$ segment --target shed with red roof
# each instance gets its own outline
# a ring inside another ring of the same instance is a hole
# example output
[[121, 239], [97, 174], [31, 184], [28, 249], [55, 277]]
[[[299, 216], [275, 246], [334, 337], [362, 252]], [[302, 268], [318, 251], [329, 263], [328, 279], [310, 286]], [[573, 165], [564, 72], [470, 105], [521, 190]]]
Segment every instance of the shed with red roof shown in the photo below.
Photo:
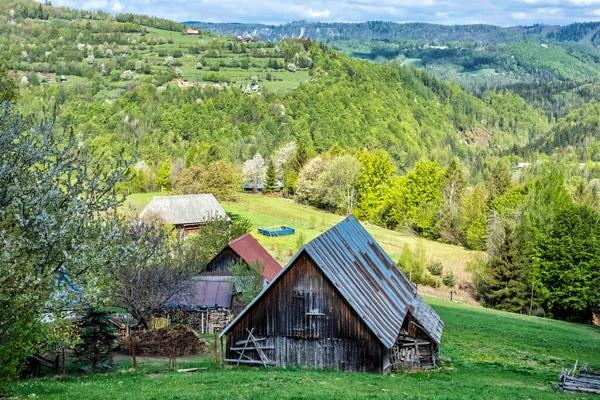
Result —
[[259, 264], [261, 269], [261, 273], [266, 282], [270, 282], [281, 271], [282, 267], [252, 235], [247, 234], [232, 241], [225, 247], [208, 263], [203, 275], [208, 274], [231, 275], [230, 266], [232, 263], [242, 261], [249, 265]]

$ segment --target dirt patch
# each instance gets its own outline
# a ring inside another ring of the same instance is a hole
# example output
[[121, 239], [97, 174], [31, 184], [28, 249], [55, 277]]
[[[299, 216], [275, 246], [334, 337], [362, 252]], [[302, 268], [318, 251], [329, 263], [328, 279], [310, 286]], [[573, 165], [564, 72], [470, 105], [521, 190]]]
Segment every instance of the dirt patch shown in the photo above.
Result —
[[158, 329], [141, 332], [134, 332], [128, 337], [122, 340], [120, 344], [121, 350], [124, 354], [130, 354], [130, 341], [133, 336], [136, 355], [143, 356], [181, 357], [186, 356], [195, 356], [205, 354], [210, 352], [210, 348], [207, 342], [198, 336], [198, 334], [193, 330], [185, 326], [177, 325]]

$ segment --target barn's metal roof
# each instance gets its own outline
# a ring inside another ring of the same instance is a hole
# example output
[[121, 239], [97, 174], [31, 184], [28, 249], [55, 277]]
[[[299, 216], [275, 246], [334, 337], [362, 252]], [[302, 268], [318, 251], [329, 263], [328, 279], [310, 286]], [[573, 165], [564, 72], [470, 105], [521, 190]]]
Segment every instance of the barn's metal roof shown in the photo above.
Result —
[[439, 317], [417, 293], [415, 286], [408, 280], [390, 258], [355, 218], [350, 216], [303, 247], [281, 272], [275, 278], [222, 333], [223, 336], [268, 289], [275, 285], [278, 279], [293, 263], [302, 252], [306, 252], [314, 261], [386, 348], [392, 348], [399, 334], [405, 317], [410, 312], [433, 339], [439, 344], [443, 323]]
[[208, 281], [195, 279], [185, 282], [183, 289], [165, 304], [165, 307], [173, 308], [178, 307], [191, 310], [197, 310], [209, 308], [231, 308], [232, 292], [230, 283], [221, 281]]
[[272, 281], [277, 274], [281, 271], [282, 267], [251, 234], [246, 234], [230, 242], [228, 246], [243, 259], [246, 263], [251, 264], [257, 262], [263, 267], [262, 275], [268, 282]]
[[167, 222], [174, 225], [199, 224], [214, 219], [229, 219], [223, 208], [212, 194], [195, 194], [191, 195], [165, 196], [155, 196], [140, 214], [141, 218], [151, 215], [155, 215]]

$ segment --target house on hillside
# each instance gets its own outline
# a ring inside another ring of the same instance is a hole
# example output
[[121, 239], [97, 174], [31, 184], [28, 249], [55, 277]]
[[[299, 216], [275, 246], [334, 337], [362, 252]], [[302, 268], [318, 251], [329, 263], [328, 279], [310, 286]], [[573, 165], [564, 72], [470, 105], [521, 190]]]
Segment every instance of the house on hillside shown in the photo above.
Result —
[[140, 218], [157, 217], [170, 224], [184, 233], [191, 233], [197, 230], [199, 226], [215, 219], [230, 220], [223, 208], [212, 194], [195, 194], [193, 195], [163, 196], [154, 197], [151, 201], [140, 214]]
[[[264, 186], [265, 186], [263, 182], [258, 182], [258, 183], [255, 188], [252, 184], [244, 184], [242, 185], [242, 189], [247, 193], [254, 193], [261, 192], [264, 190]], [[284, 186], [282, 182], [278, 180], [275, 185], [274, 190], [276, 191], [280, 191], [282, 190]]]
[[199, 31], [197, 30], [191, 29], [187, 29], [186, 31], [186, 35], [195, 35], [195, 36], [199, 35]]
[[231, 320], [232, 315], [239, 313], [245, 306], [237, 296], [244, 289], [239, 287], [232, 280], [233, 274], [230, 267], [233, 262], [241, 262], [251, 265], [258, 264], [261, 268], [261, 273], [266, 285], [281, 271], [282, 267], [249, 233], [232, 241], [219, 252], [208, 264], [206, 270], [183, 285], [180, 292], [167, 303], [159, 316], [167, 319], [169, 323], [186, 324], [201, 333], [213, 333], [215, 329], [222, 330]]
[[221, 334], [221, 339], [226, 338], [225, 361], [234, 364], [289, 366], [305, 366], [359, 372], [383, 373], [400, 368], [430, 368], [435, 366], [444, 322], [419, 295], [415, 287], [402, 273], [389, 257], [354, 217], [350, 216], [303, 247], [276, 277], [227, 327]]

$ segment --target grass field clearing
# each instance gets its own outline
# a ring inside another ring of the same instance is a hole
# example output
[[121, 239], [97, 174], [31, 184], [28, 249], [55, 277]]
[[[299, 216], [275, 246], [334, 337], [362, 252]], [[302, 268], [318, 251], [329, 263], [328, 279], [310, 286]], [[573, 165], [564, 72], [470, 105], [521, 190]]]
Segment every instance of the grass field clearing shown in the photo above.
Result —
[[[166, 371], [167, 359], [142, 358], [139, 373], [132, 373], [130, 360], [124, 357], [118, 362], [116, 371], [83, 375], [72, 371], [65, 381], [51, 377], [22, 381], [15, 384], [17, 398], [54, 399], [265, 399], [396, 399], [400, 398], [421, 399], [557, 399], [595, 398], [591, 396], [565, 394], [555, 390], [561, 366], [572, 368], [576, 360], [589, 362], [593, 368], [600, 368], [600, 328], [596, 327], [506, 313], [427, 297], [425, 298], [446, 322], [441, 347], [441, 367], [436, 370], [407, 374], [370, 375], [308, 369], [271, 369], [240, 367], [214, 368], [211, 355], [179, 360], [178, 368], [207, 367], [209, 371], [189, 374]], [[146, 374], [158, 370], [166, 373]]]

